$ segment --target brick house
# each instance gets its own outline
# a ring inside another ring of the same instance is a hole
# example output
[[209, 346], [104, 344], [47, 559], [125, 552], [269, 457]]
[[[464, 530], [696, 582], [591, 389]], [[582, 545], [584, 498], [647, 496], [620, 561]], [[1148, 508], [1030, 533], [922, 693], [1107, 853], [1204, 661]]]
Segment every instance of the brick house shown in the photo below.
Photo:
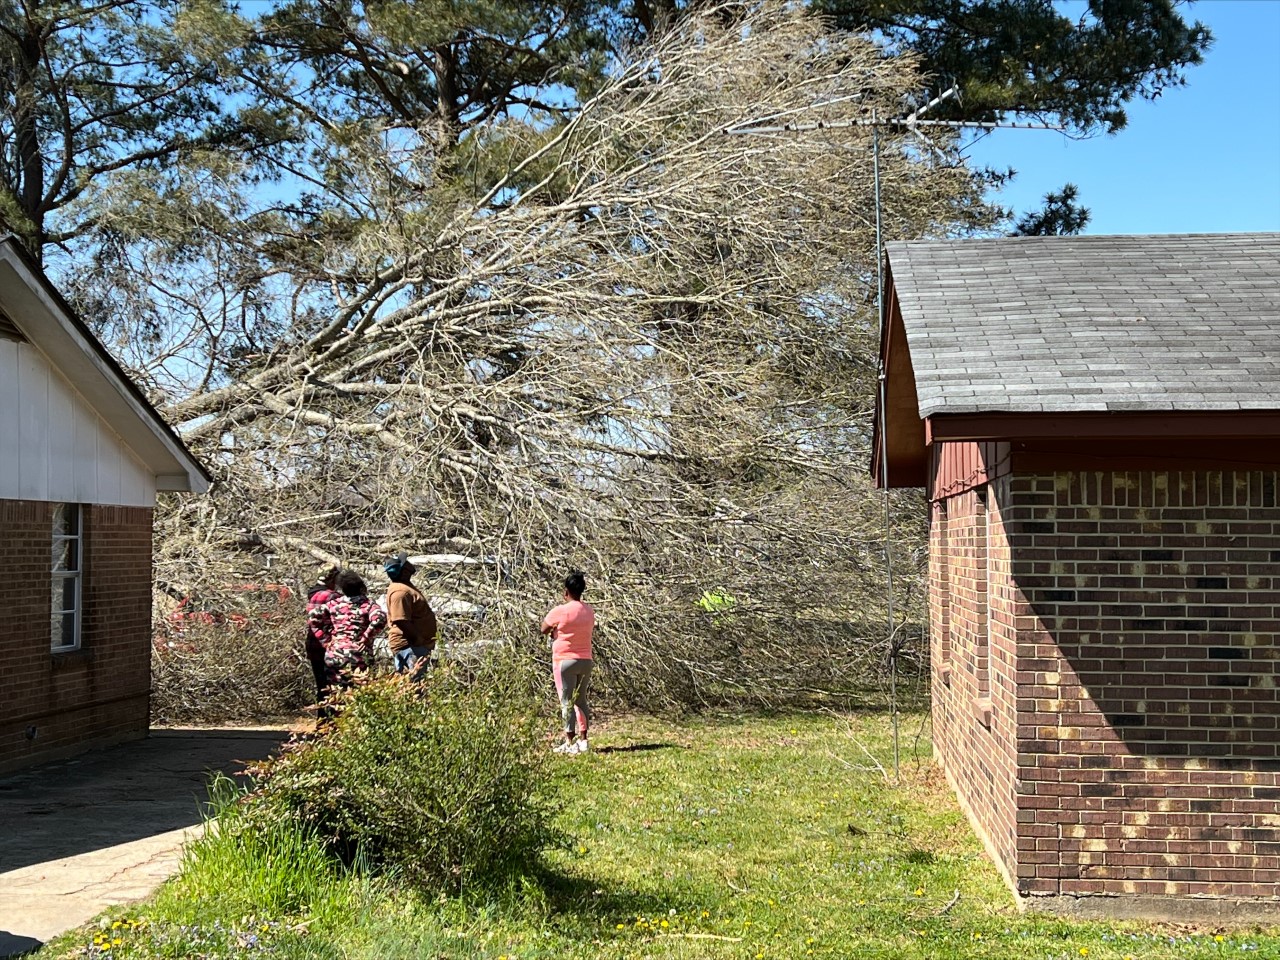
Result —
[[157, 491], [206, 491], [208, 474], [13, 238], [0, 238], [0, 570], [0, 608], [0, 772], [103, 744], [146, 735], [148, 727], [150, 677], [152, 520]]
[[877, 445], [873, 471], [882, 485], [925, 488], [928, 500], [932, 709], [936, 755], [987, 849], [1024, 905], [1079, 914], [1274, 918], [1280, 910], [1280, 646], [1280, 234], [1022, 238], [889, 244], [884, 339], [886, 464]]

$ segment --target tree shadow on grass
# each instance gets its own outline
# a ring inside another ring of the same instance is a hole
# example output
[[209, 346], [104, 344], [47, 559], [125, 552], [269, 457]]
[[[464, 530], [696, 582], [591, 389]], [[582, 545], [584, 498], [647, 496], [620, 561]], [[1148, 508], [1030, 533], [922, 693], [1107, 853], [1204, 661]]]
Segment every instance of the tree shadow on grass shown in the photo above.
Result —
[[590, 878], [566, 875], [544, 865], [536, 869], [530, 877], [539, 887], [553, 911], [582, 925], [585, 931], [598, 931], [603, 923], [610, 925], [620, 922], [629, 923], [637, 917], [653, 917], [666, 914], [670, 905], [670, 899], [653, 892], [622, 888], [604, 888]]
[[654, 742], [652, 743], [642, 743], [606, 746], [594, 748], [592, 752], [600, 754], [644, 752], [667, 749], [681, 749], [678, 745], [665, 742]]

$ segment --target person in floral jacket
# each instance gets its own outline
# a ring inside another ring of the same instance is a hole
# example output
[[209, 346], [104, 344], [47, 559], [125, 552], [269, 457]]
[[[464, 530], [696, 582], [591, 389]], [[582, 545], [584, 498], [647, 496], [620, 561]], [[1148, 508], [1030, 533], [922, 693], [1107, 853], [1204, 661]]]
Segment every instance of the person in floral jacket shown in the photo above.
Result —
[[362, 578], [352, 570], [344, 570], [337, 578], [338, 595], [314, 608], [309, 614], [309, 623], [316, 634], [327, 635], [324, 652], [325, 674], [328, 688], [350, 688], [368, 669], [371, 660], [374, 639], [386, 626], [386, 615], [378, 605], [367, 596], [367, 588]]
[[322, 570], [316, 584], [309, 588], [306, 607], [307, 625], [305, 644], [305, 654], [312, 669], [317, 691], [317, 703], [322, 702], [327, 694], [327, 680], [325, 664], [325, 647], [328, 640], [331, 624], [327, 615], [313, 619], [313, 612], [340, 595], [336, 589], [336, 581], [341, 570], [336, 566]]

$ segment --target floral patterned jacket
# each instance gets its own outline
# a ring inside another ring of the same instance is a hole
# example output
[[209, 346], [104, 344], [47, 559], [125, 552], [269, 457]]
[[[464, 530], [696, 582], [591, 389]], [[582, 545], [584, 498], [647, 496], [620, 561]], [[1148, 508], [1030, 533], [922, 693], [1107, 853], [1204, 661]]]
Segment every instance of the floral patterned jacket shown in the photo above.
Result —
[[307, 640], [309, 649], [312, 645], [322, 648], [329, 636], [332, 626], [331, 620], [327, 612], [322, 609], [330, 601], [342, 595], [336, 591], [328, 588], [320, 587], [309, 594], [306, 605], [307, 631]]
[[326, 667], [334, 670], [367, 668], [374, 638], [386, 627], [386, 615], [377, 604], [366, 596], [352, 598], [336, 593], [332, 598], [314, 607], [308, 614], [309, 627], [314, 635], [324, 638], [324, 655]]

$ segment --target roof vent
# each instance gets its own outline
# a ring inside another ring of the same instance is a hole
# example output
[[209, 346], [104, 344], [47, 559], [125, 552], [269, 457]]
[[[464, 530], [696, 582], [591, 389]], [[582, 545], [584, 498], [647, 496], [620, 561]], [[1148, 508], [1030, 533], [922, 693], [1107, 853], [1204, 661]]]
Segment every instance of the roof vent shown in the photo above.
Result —
[[13, 322], [2, 312], [0, 312], [0, 340], [7, 339], [23, 342], [27, 339]]

